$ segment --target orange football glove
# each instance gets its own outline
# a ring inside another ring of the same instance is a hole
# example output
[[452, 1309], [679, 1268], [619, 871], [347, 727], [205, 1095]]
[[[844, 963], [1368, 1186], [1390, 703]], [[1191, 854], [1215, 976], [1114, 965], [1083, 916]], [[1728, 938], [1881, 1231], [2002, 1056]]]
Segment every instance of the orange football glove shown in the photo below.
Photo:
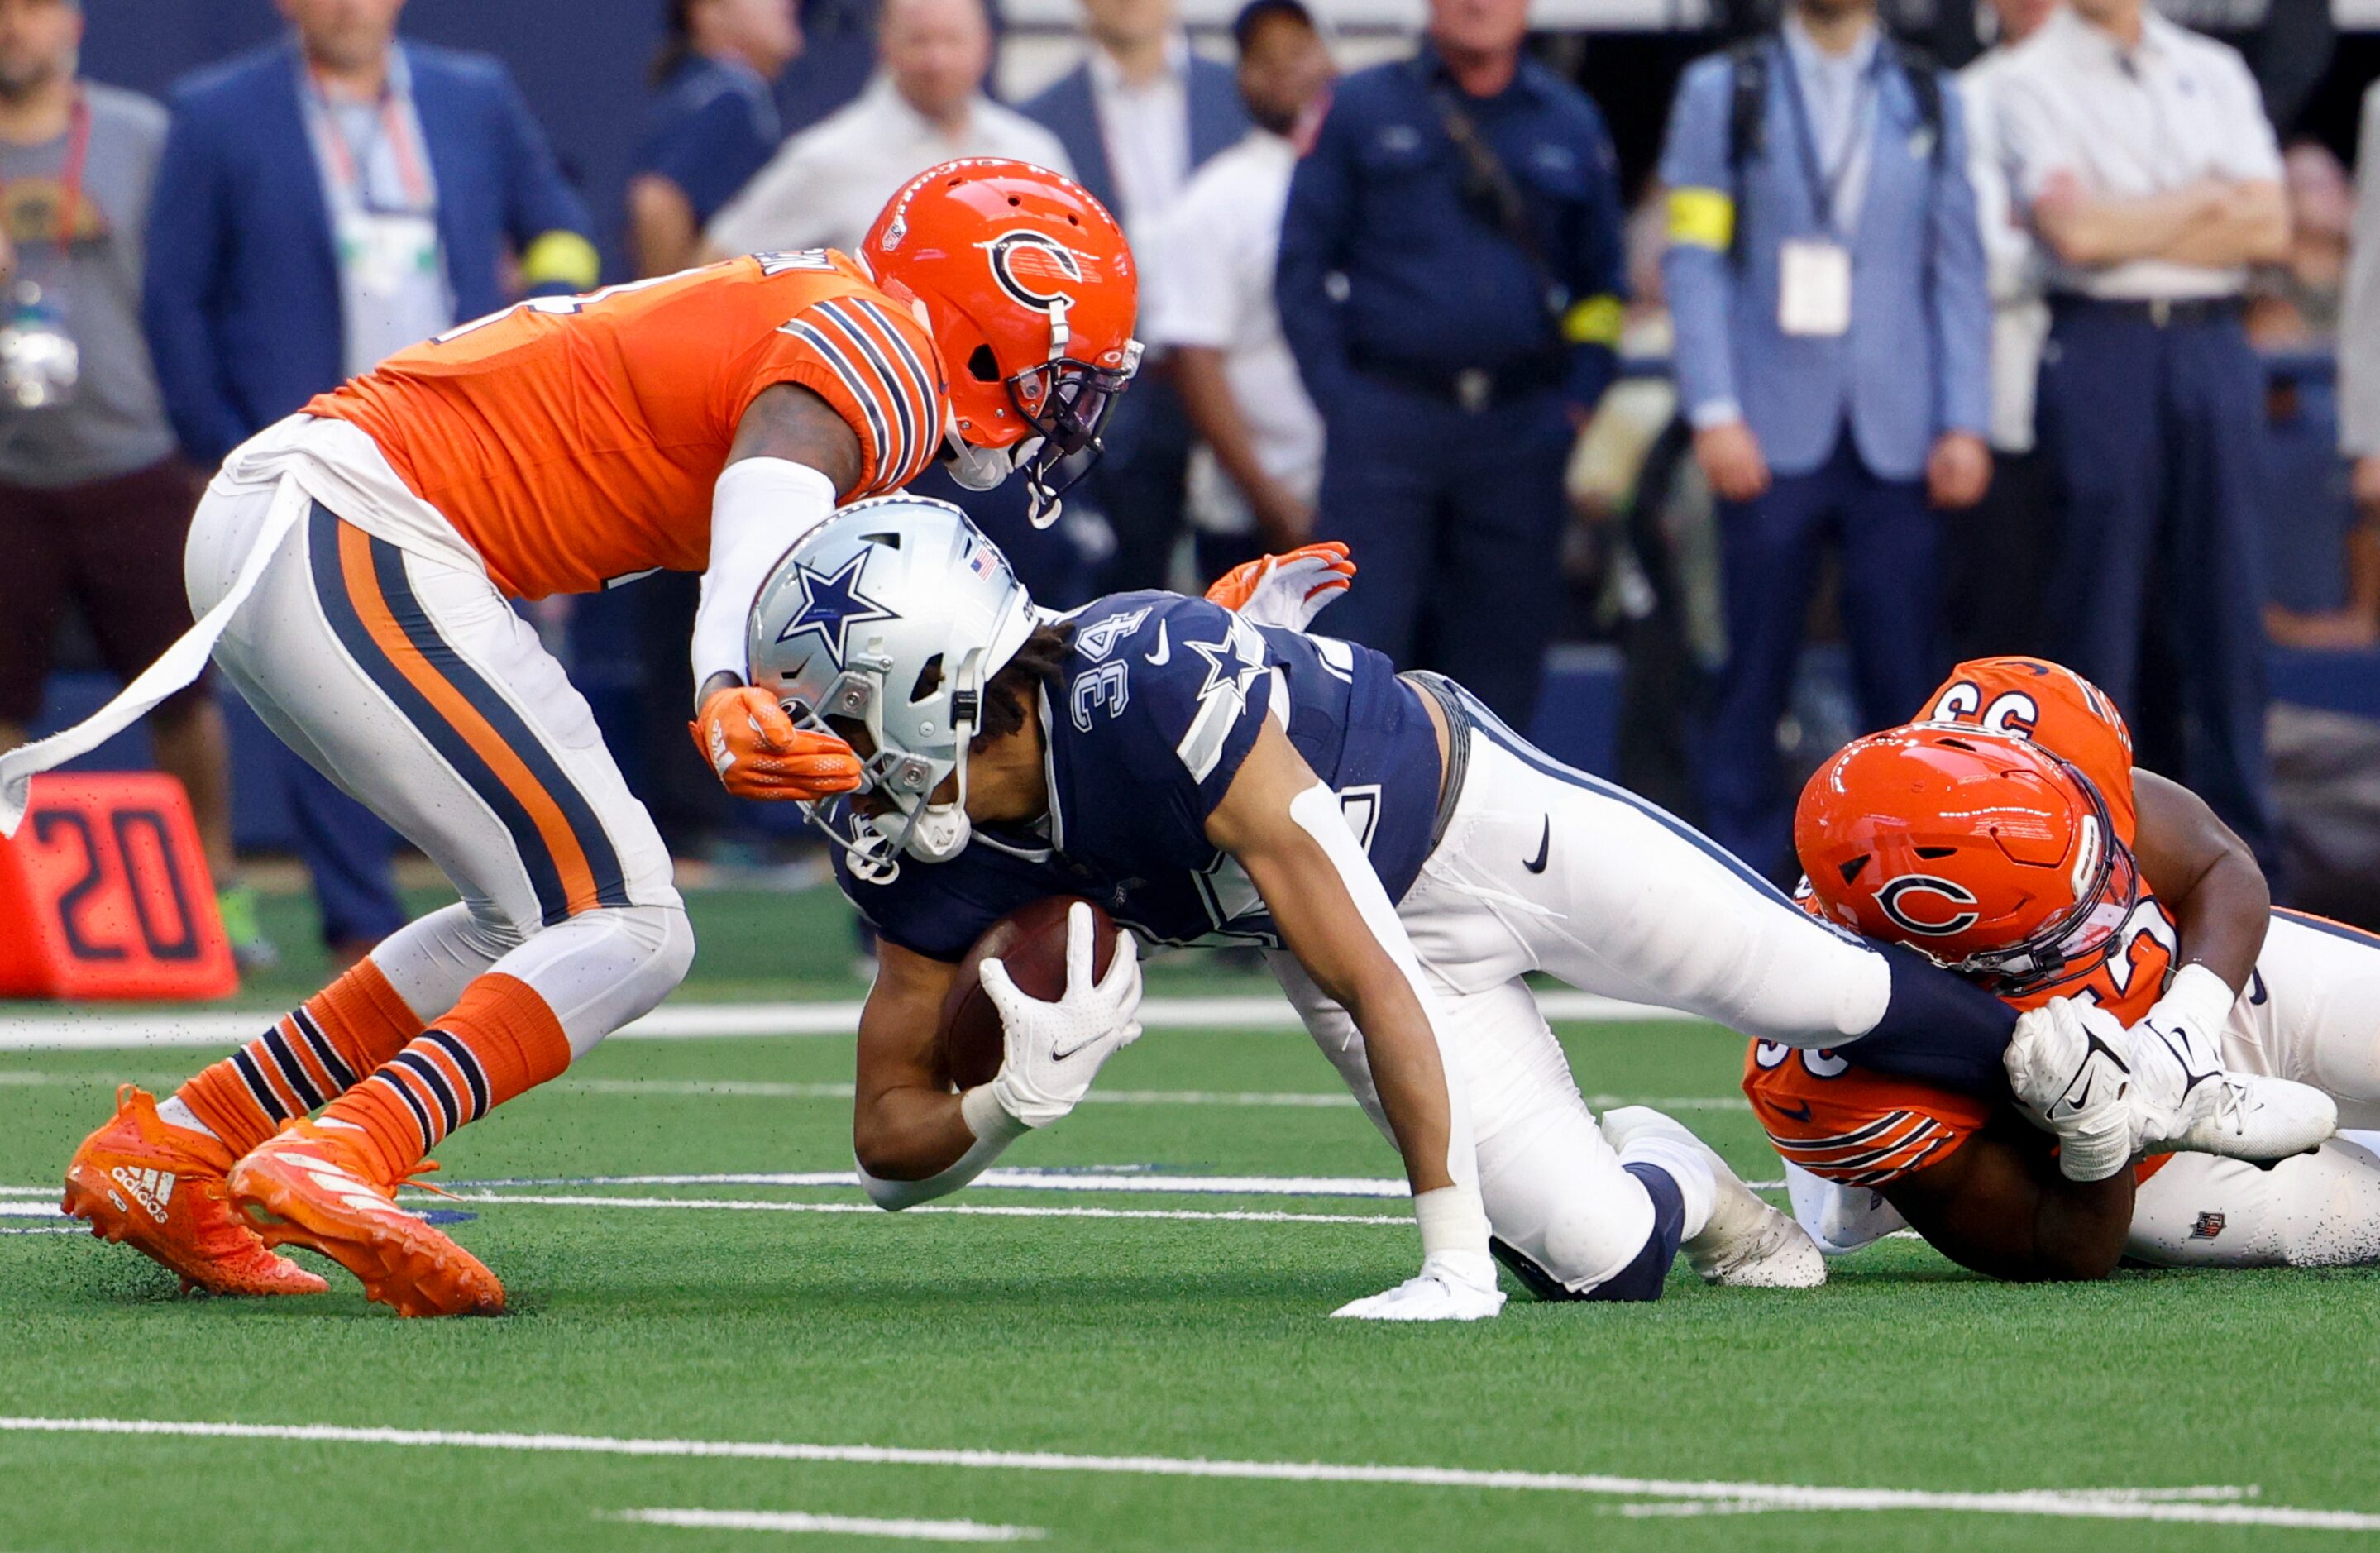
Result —
[[856, 789], [861, 781], [861, 763], [847, 745], [831, 734], [799, 729], [770, 693], [751, 686], [715, 690], [704, 702], [689, 731], [704, 758], [710, 764], [727, 791], [739, 797], [771, 800], [819, 799]]
[[1329, 540], [1244, 564], [1224, 574], [1206, 591], [1207, 600], [1240, 613], [1253, 623], [1303, 631], [1324, 607], [1350, 587], [1356, 569], [1345, 543]]

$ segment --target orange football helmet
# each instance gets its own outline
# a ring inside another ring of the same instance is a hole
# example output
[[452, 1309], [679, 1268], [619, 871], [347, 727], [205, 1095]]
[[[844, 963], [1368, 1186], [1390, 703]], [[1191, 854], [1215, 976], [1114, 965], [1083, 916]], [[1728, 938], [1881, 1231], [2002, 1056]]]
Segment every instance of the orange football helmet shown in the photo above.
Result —
[[2094, 784], [2070, 764], [2025, 739], [1949, 723], [1913, 724], [1852, 742], [1815, 773], [1802, 794], [1795, 818], [1795, 845], [1812, 891], [1827, 916], [1870, 937], [1902, 943], [2009, 996], [2041, 991], [2087, 975], [2113, 953], [2140, 892], [2138, 870]]
[[1912, 722], [1957, 722], [2029, 739], [2076, 767], [2095, 785], [2108, 807], [2119, 839], [2131, 840], [2135, 822], [2131, 773], [2133, 754], [2131, 732], [2111, 700], [2094, 683], [2058, 663], [2029, 657], [2005, 656], [1962, 661], [1915, 713]]
[[941, 164], [910, 179], [888, 202], [863, 240], [860, 254], [879, 283], [920, 299], [947, 370], [953, 477], [971, 489], [989, 489], [1019, 468], [1026, 474], [1037, 524], [1054, 520], [1059, 491], [1049, 479], [1058, 463], [1096, 444], [1099, 426], [1138, 367], [1142, 346], [1132, 336], [1137, 308], [1137, 268], [1121, 226], [1100, 202], [1071, 179], [1026, 162], [973, 157]]

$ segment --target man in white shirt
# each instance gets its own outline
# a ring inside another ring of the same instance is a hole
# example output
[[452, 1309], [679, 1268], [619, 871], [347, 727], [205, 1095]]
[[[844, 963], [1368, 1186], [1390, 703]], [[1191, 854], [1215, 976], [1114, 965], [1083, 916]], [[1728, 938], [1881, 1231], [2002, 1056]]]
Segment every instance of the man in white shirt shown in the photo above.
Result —
[[2199, 793], [2270, 867], [2277, 859], [2266, 794], [2260, 492], [2265, 378], [2242, 330], [2240, 299], [2250, 265], [2284, 258], [2289, 237], [2278, 151], [2254, 80], [2235, 51], [2168, 22], [2136, 0], [2075, 0], [2013, 53], [1993, 87], [2012, 195], [2046, 249], [2052, 322], [2038, 383], [2037, 425], [2042, 451], [2057, 471], [2058, 497], [2043, 611], [2052, 655], [2095, 682], [2132, 717], [2141, 764], [2173, 775]]
[[1196, 172], [1144, 253], [1143, 337], [1153, 348], [1170, 348], [1171, 371], [1191, 423], [1204, 441], [1190, 465], [1188, 504], [1202, 576], [1212, 576], [1267, 550], [1290, 550], [1308, 540], [1321, 466], [1323, 430], [1282, 334], [1272, 287], [1283, 211], [1301, 141], [1319, 115], [1335, 67], [1301, 0], [1249, 0], [1234, 22], [1240, 91], [1256, 128]]
[[1946, 598], [1946, 625], [1951, 649], [1960, 659], [2035, 649], [2041, 629], [2039, 568], [2009, 564], [2010, 554], [2040, 554], [2049, 542], [2047, 468], [2034, 447], [2034, 398], [2041, 352], [2049, 327], [2041, 249], [2011, 197], [1993, 92], [2015, 49], [2046, 22], [2060, 0], [1989, 0], [1998, 28], [1996, 44], [1957, 74], [1968, 137], [1969, 164], [1993, 310], [1990, 358], [1992, 479], [1980, 504], [1952, 518], [1948, 527], [1950, 580]]
[[[1117, 216], [1142, 259], [1144, 294], [1162, 284], [1152, 272], [1161, 223], [1195, 169], [1241, 140], [1248, 127], [1232, 68], [1192, 52], [1173, 0], [1083, 0], [1086, 61], [1022, 105], [1024, 113], [1060, 137], [1082, 184]], [[1172, 558], [1184, 525], [1187, 467], [1195, 435], [1160, 354], [1152, 352], [1132, 391], [1118, 401], [1102, 433], [1106, 455], [1091, 473], [1085, 493], [1112, 527], [1116, 549], [1100, 581], [1108, 591], [1168, 586]]]
[[1071, 163], [1056, 137], [1022, 115], [990, 101], [981, 90], [991, 62], [992, 38], [981, 0], [884, 0], [880, 21], [878, 76], [856, 100], [792, 139], [709, 225], [705, 240], [714, 255], [818, 247], [855, 250], [886, 200], [915, 174], [954, 157], [993, 156], [1017, 159], [1072, 175]]

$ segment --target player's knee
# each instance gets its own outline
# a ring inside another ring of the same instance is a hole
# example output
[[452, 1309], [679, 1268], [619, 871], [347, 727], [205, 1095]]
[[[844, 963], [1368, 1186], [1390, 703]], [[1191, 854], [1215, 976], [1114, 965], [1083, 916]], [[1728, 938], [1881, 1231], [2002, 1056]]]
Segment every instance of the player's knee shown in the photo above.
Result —
[[1548, 1220], [1540, 1248], [1539, 1265], [1574, 1298], [1607, 1300], [1641, 1300], [1657, 1298], [1666, 1271], [1666, 1257], [1649, 1280], [1630, 1277], [1645, 1259], [1651, 1236], [1650, 1217], [1638, 1192], [1632, 1206], [1641, 1211], [1621, 1211], [1619, 1202], [1581, 1203], [1567, 1206]]
[[689, 919], [682, 905], [615, 907], [623, 920], [623, 928], [638, 958], [634, 974], [638, 986], [655, 1005], [681, 985], [690, 969], [697, 948]]

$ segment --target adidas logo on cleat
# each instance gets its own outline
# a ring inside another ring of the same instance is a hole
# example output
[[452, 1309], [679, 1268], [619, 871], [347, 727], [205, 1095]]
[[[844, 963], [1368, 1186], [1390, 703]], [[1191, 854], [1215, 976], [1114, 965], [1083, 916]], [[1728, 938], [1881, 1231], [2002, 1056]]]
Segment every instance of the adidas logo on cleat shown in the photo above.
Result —
[[171, 1173], [160, 1171], [119, 1166], [111, 1172], [111, 1179], [131, 1195], [152, 1219], [161, 1223], [165, 1221], [176, 1179]]

